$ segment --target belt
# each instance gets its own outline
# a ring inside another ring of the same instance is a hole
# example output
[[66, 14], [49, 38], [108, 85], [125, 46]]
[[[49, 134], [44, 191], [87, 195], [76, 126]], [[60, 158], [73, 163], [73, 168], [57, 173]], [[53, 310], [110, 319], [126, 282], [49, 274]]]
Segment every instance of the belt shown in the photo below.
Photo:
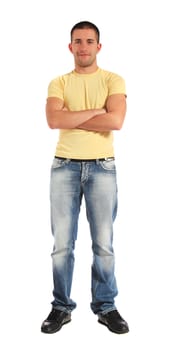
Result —
[[113, 160], [116, 158], [112, 157], [100, 158], [94, 159], [76, 159], [66, 158], [55, 156], [56, 159], [65, 160], [69, 160], [73, 162], [91, 162], [100, 161]]

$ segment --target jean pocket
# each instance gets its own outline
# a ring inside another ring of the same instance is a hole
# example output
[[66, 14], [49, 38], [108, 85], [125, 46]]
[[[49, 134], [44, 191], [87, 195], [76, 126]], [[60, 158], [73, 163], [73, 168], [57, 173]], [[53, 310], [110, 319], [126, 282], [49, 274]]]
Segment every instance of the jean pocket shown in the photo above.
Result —
[[115, 161], [112, 159], [107, 160], [109, 159], [105, 160], [99, 162], [101, 166], [104, 170], [112, 171], [116, 171]]
[[68, 160], [66, 159], [62, 159], [54, 158], [53, 161], [52, 165], [52, 169], [55, 169], [63, 167], [64, 165], [68, 163]]

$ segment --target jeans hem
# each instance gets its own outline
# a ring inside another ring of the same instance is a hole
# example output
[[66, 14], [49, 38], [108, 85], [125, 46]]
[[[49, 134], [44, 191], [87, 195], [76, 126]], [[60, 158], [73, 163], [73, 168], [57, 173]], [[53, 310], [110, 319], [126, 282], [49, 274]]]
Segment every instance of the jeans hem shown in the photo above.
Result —
[[110, 308], [103, 310], [105, 311], [99, 312], [98, 311], [98, 315], [105, 315], [110, 312], [113, 311], [115, 311], [117, 308], [115, 306]]
[[59, 306], [55, 306], [52, 304], [53, 309], [62, 311], [68, 314], [72, 314], [70, 313], [74, 310], [70, 310], [64, 307]]

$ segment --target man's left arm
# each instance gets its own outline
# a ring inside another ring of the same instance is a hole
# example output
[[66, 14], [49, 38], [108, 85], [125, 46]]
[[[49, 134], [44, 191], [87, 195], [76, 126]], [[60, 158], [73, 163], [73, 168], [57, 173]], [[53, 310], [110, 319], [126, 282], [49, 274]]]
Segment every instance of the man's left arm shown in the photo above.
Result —
[[101, 132], [113, 130], [120, 130], [122, 127], [125, 118], [126, 112], [126, 96], [123, 94], [113, 94], [107, 98], [105, 109], [105, 113], [103, 114], [97, 115], [91, 119], [78, 126], [77, 128], [85, 130], [96, 131]]

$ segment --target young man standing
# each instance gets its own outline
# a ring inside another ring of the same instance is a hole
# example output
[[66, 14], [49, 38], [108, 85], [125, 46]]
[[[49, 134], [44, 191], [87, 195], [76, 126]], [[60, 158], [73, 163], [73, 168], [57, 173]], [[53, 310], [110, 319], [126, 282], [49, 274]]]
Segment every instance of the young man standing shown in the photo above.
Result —
[[47, 122], [50, 128], [60, 130], [55, 157], [52, 164], [50, 193], [51, 203], [51, 219], [52, 233], [54, 237], [54, 246], [52, 254], [54, 287], [53, 292], [54, 299], [52, 303], [52, 310], [46, 320], [42, 323], [41, 330], [45, 333], [54, 333], [61, 329], [63, 325], [71, 320], [71, 313], [77, 305], [70, 297], [74, 264], [74, 250], [77, 233], [78, 219], [83, 195], [86, 205], [86, 212], [91, 234], [93, 256], [91, 293], [92, 291], [91, 310], [98, 315], [98, 321], [106, 326], [113, 332], [120, 334], [128, 332], [129, 328], [127, 323], [120, 315], [115, 304], [115, 298], [118, 292], [114, 270], [113, 225], [117, 212], [117, 187], [113, 143], [113, 130], [120, 130], [123, 124], [126, 112], [126, 98], [125, 83], [122, 77], [114, 73], [99, 68], [97, 64], [97, 55], [101, 48], [99, 40], [99, 29], [92, 22], [85, 21], [75, 24], [71, 31], [71, 42], [68, 47], [74, 57], [75, 69], [71, 72], [63, 75], [51, 81], [49, 85], [46, 109]]

